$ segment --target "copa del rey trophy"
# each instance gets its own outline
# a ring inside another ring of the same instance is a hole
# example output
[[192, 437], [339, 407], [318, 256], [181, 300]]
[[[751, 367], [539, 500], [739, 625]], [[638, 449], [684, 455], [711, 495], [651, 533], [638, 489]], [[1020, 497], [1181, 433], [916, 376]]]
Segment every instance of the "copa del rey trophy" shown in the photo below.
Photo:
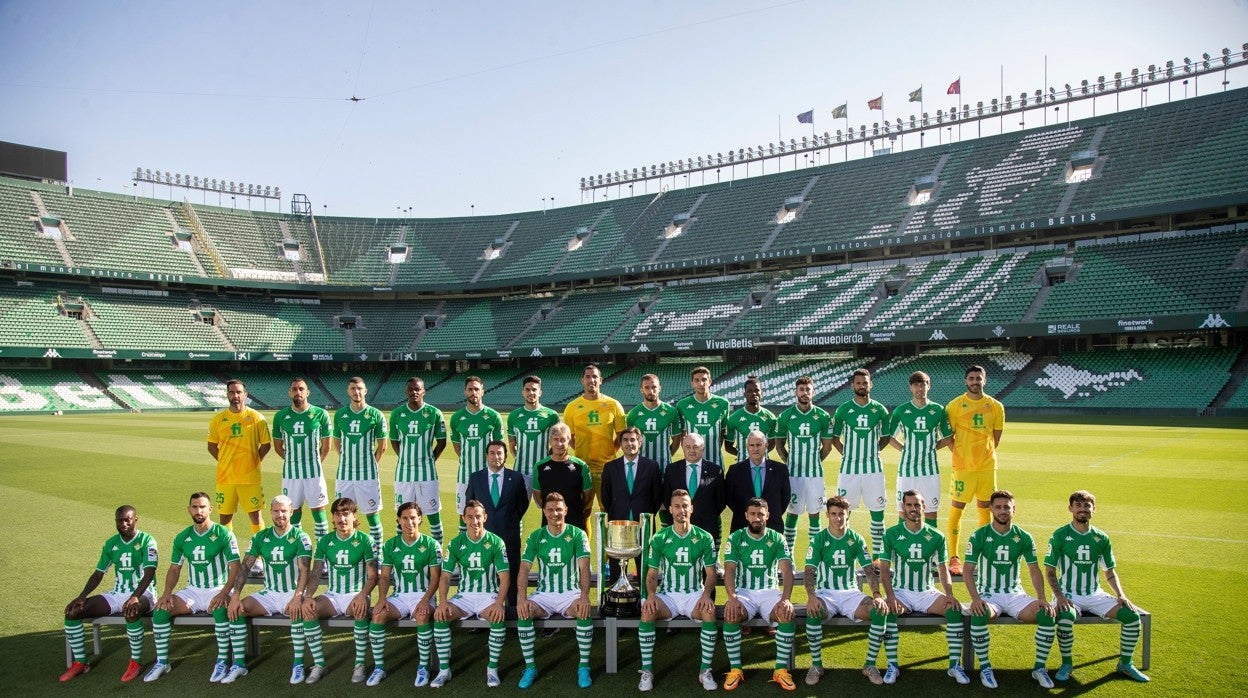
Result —
[[629, 581], [627, 567], [628, 561], [638, 557], [642, 551], [642, 524], [636, 521], [622, 520], [608, 521], [605, 526], [604, 548], [607, 555], [620, 563], [621, 574], [615, 584], [605, 592], [601, 608], [602, 615], [618, 618], [635, 618], [640, 616], [641, 600], [640, 590], [634, 587]]

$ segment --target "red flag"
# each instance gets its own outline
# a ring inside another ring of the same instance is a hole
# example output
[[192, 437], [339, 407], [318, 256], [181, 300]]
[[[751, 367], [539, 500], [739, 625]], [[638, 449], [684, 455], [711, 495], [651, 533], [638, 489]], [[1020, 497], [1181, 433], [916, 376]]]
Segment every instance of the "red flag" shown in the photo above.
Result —
[[950, 84], [947, 90], [948, 95], [961, 95], [960, 81], [960, 77]]
[[874, 99], [869, 100], [867, 104], [870, 110], [882, 110], [883, 97], [882, 95]]

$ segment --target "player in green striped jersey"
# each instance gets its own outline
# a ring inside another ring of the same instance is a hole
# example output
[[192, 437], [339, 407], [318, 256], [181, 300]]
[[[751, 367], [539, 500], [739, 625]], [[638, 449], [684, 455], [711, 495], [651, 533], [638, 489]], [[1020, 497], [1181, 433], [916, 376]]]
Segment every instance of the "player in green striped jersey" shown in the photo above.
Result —
[[[945, 537], [936, 528], [924, 523], [922, 495], [914, 491], [908, 491], [903, 494], [903, 520], [886, 531], [883, 542], [884, 554], [881, 559], [880, 574], [889, 611], [885, 646], [888, 665], [882, 680], [887, 684], [895, 683], [899, 675], [897, 655], [897, 615], [914, 612], [945, 616], [949, 667], [946, 673], [963, 686], [971, 682], [961, 664], [963, 614], [961, 605], [954, 596], [946, 561]], [[932, 584], [932, 569], [934, 565], [943, 591], [937, 591]]]
[[[239, 571], [239, 551], [237, 542], [231, 530], [210, 520], [212, 509], [210, 494], [196, 491], [189, 499], [188, 508], [193, 524], [179, 533], [173, 540], [171, 563], [166, 575], [165, 590], [155, 603], [152, 621], [157, 660], [144, 677], [144, 682], [153, 682], [169, 671], [168, 647], [173, 617], [193, 613], [212, 612], [218, 653], [210, 681], [216, 683], [231, 675], [230, 654], [233, 649], [235, 667], [245, 667], [246, 619], [231, 622], [228, 616], [228, 605], [231, 589], [225, 582]], [[188, 569], [188, 586], [175, 594], [184, 562]]]
[[802, 376], [795, 380], [795, 404], [785, 409], [777, 418], [776, 435], [779, 439], [777, 450], [789, 469], [791, 486], [791, 499], [784, 518], [784, 534], [790, 550], [794, 550], [799, 516], [804, 513], [808, 515], [810, 536], [819, 529], [819, 513], [824, 508], [825, 491], [823, 461], [832, 450], [832, 417], [828, 412], [813, 404], [814, 386], [811, 376]]
[[540, 574], [536, 593], [528, 595], [527, 584], [517, 584], [517, 632], [526, 668], [518, 685], [522, 690], [531, 687], [538, 676], [534, 647], [536, 635], [533, 618], [547, 618], [556, 613], [568, 618], [576, 618], [576, 637], [578, 649], [578, 687], [589, 688], [592, 683], [589, 666], [593, 629], [589, 600], [590, 582], [590, 554], [587, 534], [583, 530], [566, 523], [567, 503], [560, 493], [550, 493], [545, 497], [544, 513], [547, 524], [530, 534], [527, 540], [517, 576], [517, 580], [527, 580], [532, 566], [536, 563]]
[[785, 690], [796, 690], [788, 668], [795, 629], [793, 605], [790, 600], [793, 583], [792, 559], [782, 534], [767, 527], [769, 508], [765, 499], [754, 497], [747, 502], [745, 512], [747, 527], [735, 531], [729, 536], [725, 551], [724, 585], [727, 595], [724, 611], [723, 637], [730, 668], [723, 685], [726, 690], [735, 690], [744, 679], [741, 657], [741, 624], [755, 617], [765, 618], [776, 625], [775, 646], [775, 660], [772, 680]]
[[896, 484], [897, 509], [901, 510], [901, 496], [904, 491], [913, 489], [923, 494], [926, 508], [925, 517], [929, 524], [936, 525], [938, 513], [941, 487], [937, 451], [952, 443], [952, 431], [944, 406], [928, 400], [931, 379], [925, 372], [917, 371], [910, 374], [909, 383], [912, 400], [895, 408], [890, 417], [886, 431], [894, 448], [901, 451]]
[[[262, 530], [253, 537], [237, 573], [230, 582], [233, 592], [229, 608], [230, 620], [248, 617], [283, 615], [291, 620], [290, 633], [294, 656], [290, 684], [300, 684], [305, 680], [305, 674], [302, 659], [305, 641], [304, 624], [300, 614], [303, 599], [295, 593], [306, 584], [312, 550], [311, 541], [305, 532], [293, 525], [292, 514], [293, 504], [291, 498], [279, 494], [271, 503], [271, 527]], [[264, 589], [245, 598], [240, 597], [250, 566], [259, 559], [264, 562]]]
[[837, 495], [845, 497], [854, 506], [864, 502], [869, 512], [873, 554], [877, 557], [881, 555], [884, 530], [884, 514], [886, 505], [885, 480], [879, 452], [889, 444], [889, 437], [883, 433], [889, 422], [889, 413], [881, 403], [870, 398], [871, 376], [867, 369], [860, 368], [853, 372], [851, 382], [854, 398], [840, 405], [833, 416], [833, 446], [841, 455], [841, 463], [837, 483]]
[[[442, 686], [452, 678], [450, 625], [456, 620], [476, 616], [489, 622], [487, 678], [487, 687], [499, 687], [498, 663], [505, 639], [505, 606], [511, 579], [505, 545], [501, 537], [485, 529], [486, 516], [484, 504], [474, 499], [465, 503], [462, 517], [466, 531], [451, 540], [443, 565], [439, 593], [443, 601], [435, 611], [434, 635], [440, 670], [429, 685], [435, 689]], [[458, 567], [460, 575], [457, 593], [451, 597], [449, 590], [451, 576]]]
[[411, 377], [405, 385], [407, 400], [392, 412], [389, 423], [390, 442], [398, 457], [395, 478], [395, 508], [407, 502], [417, 502], [429, 524], [430, 534], [441, 548], [443, 542], [443, 529], [440, 515], [441, 507], [439, 482], [436, 461], [446, 447], [447, 435], [445, 421], [439, 409], [424, 402], [425, 386], [421, 377]]
[[561, 420], [558, 412], [541, 404], [541, 377], [530, 375], [523, 378], [521, 394], [525, 405], [510, 412], [507, 422], [508, 440], [509, 446], [514, 456], [514, 469], [522, 475], [530, 498], [534, 493], [534, 479], [536, 466], [547, 458], [549, 449], [547, 435], [549, 428]]
[[[991, 523], [978, 529], [968, 538], [964, 565], [963, 580], [971, 596], [971, 641], [981, 667], [980, 676], [984, 687], [996, 688], [997, 684], [989, 659], [989, 621], [1004, 613], [1026, 623], [1036, 623], [1036, 655], [1031, 676], [1044, 688], [1053, 688], [1054, 684], [1045, 667], [1054, 636], [1054, 615], [1045, 595], [1044, 578], [1039, 566], [1033, 537], [1013, 523], [1015, 507], [1013, 494], [999, 489], [990, 496]], [[1036, 597], [1024, 593], [1020, 577], [1020, 561], [1026, 562]]]
[[674, 406], [679, 415], [678, 435], [697, 433], [705, 439], [706, 447], [705, 459], [723, 466], [722, 448], [724, 429], [728, 415], [733, 410], [728, 400], [711, 392], [711, 374], [709, 369], [703, 366], [697, 366], [691, 372], [691, 385], [694, 394], [676, 401]]
[[[1073, 624], [1080, 613], [1091, 613], [1123, 623], [1120, 634], [1120, 655], [1117, 671], [1137, 681], [1146, 682], [1149, 678], [1134, 666], [1132, 657], [1140, 635], [1140, 615], [1137, 607], [1125, 596], [1108, 535], [1089, 524], [1095, 512], [1096, 497], [1088, 491], [1080, 490], [1070, 494], [1068, 508], [1072, 515], [1072, 522], [1056, 530], [1050, 540], [1044, 562], [1049, 586], [1053, 590], [1059, 648], [1062, 655], [1062, 663], [1054, 678], [1060, 681], [1069, 679], [1073, 670]], [[1114, 595], [1102, 592], [1098, 580], [1103, 566], [1106, 583]]]
[[[471, 375], [466, 378], [464, 388], [465, 406], [454, 413], [450, 420], [451, 441], [459, 462], [456, 483], [456, 515], [463, 515], [468, 478], [472, 473], [486, 467], [486, 447], [490, 441], [502, 439], [504, 434], [503, 423], [498, 412], [483, 403], [484, 386], [481, 377]], [[458, 529], [461, 535], [466, 529], [462, 519]]]
[[309, 387], [304, 377], [291, 380], [289, 391], [291, 406], [277, 411], [272, 422], [272, 439], [274, 451], [283, 459], [282, 493], [291, 499], [294, 512], [290, 519], [291, 526], [300, 527], [303, 503], [309, 504], [314, 524], [314, 535], [318, 538], [328, 533], [328, 524], [324, 510], [328, 502], [328, 493], [323, 468], [330, 447], [332, 428], [328, 411], [308, 403]]
[[[130, 648], [130, 661], [122, 677], [122, 682], [129, 682], [138, 676], [142, 669], [141, 660], [144, 627], [141, 618], [152, 609], [156, 591], [154, 581], [158, 558], [156, 541], [152, 536], [137, 529], [138, 516], [134, 506], [124, 505], [115, 510], [115, 525], [117, 533], [104, 543], [98, 563], [80, 594], [65, 607], [64, 633], [73, 655], [73, 663], [60, 678], [63, 683], [91, 670], [86, 660], [85, 637], [82, 620], [121, 612], [126, 620], [126, 632]], [[89, 595], [99, 586], [109, 566], [114, 567], [115, 579], [112, 591], [97, 595]]]
[[744, 406], [729, 414], [727, 419], [724, 435], [724, 449], [736, 458], [736, 462], [747, 459], [747, 439], [752, 431], [758, 431], [768, 438], [766, 453], [770, 453], [776, 446], [777, 438], [777, 416], [769, 410], [761, 406], [762, 394], [761, 383], [757, 376], [749, 375], [746, 380], [743, 389]]
[[[377, 561], [369, 535], [358, 529], [358, 504], [349, 498], [337, 498], [330, 506], [335, 531], [318, 540], [312, 560], [312, 569], [299, 595], [304, 599], [301, 614], [305, 624], [305, 635], [314, 663], [307, 676], [306, 683], [313, 684], [319, 681], [326, 672], [323, 648], [323, 636], [319, 619], [347, 615], [353, 618], [354, 667], [351, 677], [351, 683], [363, 683], [366, 677], [365, 665], [369, 638], [369, 612], [371, 591], [377, 586], [378, 570]], [[328, 572], [327, 591], [321, 595], [315, 595], [322, 575]]]
[[384, 657], [387, 623], [409, 617], [417, 622], [418, 667], [414, 686], [423, 687], [429, 683], [428, 664], [433, 635], [432, 620], [441, 573], [441, 545], [431, 537], [420, 533], [421, 510], [417, 502], [408, 501], [398, 505], [398, 525], [400, 533], [386, 541], [382, 549], [379, 580], [379, 601], [373, 612], [369, 633], [375, 664], [374, 670], [367, 680], [367, 686], [376, 686], [385, 678]]
[[668, 507], [673, 523], [655, 534], [648, 543], [646, 554], [647, 571], [646, 582], [647, 597], [643, 603], [639, 632], [641, 659], [640, 691], [651, 691], [654, 679], [652, 662], [655, 640], [655, 622], [681, 615], [701, 621], [700, 647], [701, 659], [698, 680], [707, 691], [719, 687], [711, 671], [717, 631], [714, 591], [716, 581], [714, 541], [708, 532], [691, 524], [693, 505], [688, 490], [679, 489], [672, 491]]
[[626, 416], [626, 426], [639, 428], [643, 437], [640, 455], [660, 463], [660, 473], [672, 459], [680, 440], [679, 434], [673, 432], [679, 421], [679, 414], [671, 404], [660, 400], [661, 384], [659, 377], [654, 374], [647, 374], [642, 377], [640, 388], [643, 402], [630, 410]]
[[361, 377], [356, 376], [349, 380], [347, 389], [349, 404], [335, 412], [333, 427], [334, 447], [339, 456], [335, 487], [335, 499], [351, 499], [365, 516], [373, 542], [375, 556], [385, 538], [379, 512], [382, 504], [378, 465], [386, 449], [387, 428], [384, 414], [378, 409], [366, 403], [367, 387]]
[[[845, 497], [833, 496], [826, 503], [828, 525], [811, 538], [805, 561], [804, 583], [808, 597], [806, 630], [811, 657], [811, 667], [805, 678], [806, 685], [816, 685], [824, 673], [822, 658], [822, 624], [838, 614], [860, 621], [871, 621], [868, 633], [868, 651], [863, 673], [874, 685], [883, 683], [876, 664], [887, 626], [888, 609], [879, 590], [878, 569], [871, 565], [866, 542], [858, 533], [847, 527], [851, 508]], [[857, 583], [855, 569], [858, 565], [863, 568], [872, 592], [871, 598], [861, 592]]]

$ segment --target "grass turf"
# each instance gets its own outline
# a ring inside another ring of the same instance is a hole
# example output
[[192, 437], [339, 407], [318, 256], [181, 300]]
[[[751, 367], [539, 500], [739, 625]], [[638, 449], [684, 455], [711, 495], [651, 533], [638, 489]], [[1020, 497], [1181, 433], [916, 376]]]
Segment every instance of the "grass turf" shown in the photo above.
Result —
[[[1248, 517], [1244, 505], [1248, 432], [1245, 421], [1181, 419], [1137, 422], [1076, 417], [1073, 421], [1015, 421], [1006, 425], [998, 483], [1018, 495], [1017, 521], [1043, 545], [1052, 529], [1068, 521], [1065, 497], [1076, 488], [1090, 489], [1100, 497], [1094, 524], [1111, 534], [1127, 595], [1154, 614], [1152, 685], [1144, 688], [1112, 675], [1117, 649], [1117, 626], [1076, 627], [1076, 677], [1059, 691], [1102, 695], [1175, 694], [1248, 695], [1248, 680], [1237, 665], [1245, 650], [1235, 592], [1248, 584]], [[170, 537], [190, 522], [184, 507], [190, 491], [212, 489], [214, 467], [204, 444], [207, 412], [116, 415], [10, 416], [0, 420], [0, 496], [7, 505], [11, 530], [0, 551], [0, 607], [7, 611], [0, 626], [0, 649], [7, 689], [16, 695], [123, 691], [157, 694], [204, 690], [215, 652], [210, 632], [177, 627], [170, 647], [175, 671], [154, 685], [122, 685], [117, 680], [128, 658], [120, 628], [106, 628], [103, 657], [94, 658], [95, 670], [63, 687], [55, 679], [63, 669], [62, 609], [87, 578], [104, 539], [113, 533], [112, 512], [122, 502], [137, 506], [141, 528], [155, 535], [162, 547], [157, 581], [163, 581]], [[919, 690], [956, 690], [945, 673], [944, 632], [901, 631], [902, 686]], [[830, 669], [817, 691], [876, 693], [858, 673], [865, 647], [865, 632], [828, 629], [824, 636], [824, 663]], [[1031, 629], [1011, 627], [993, 631], [992, 657], [1001, 687], [1012, 692], [1042, 693], [1029, 677], [1033, 649]], [[659, 636], [655, 662], [658, 689], [696, 694], [697, 632], [687, 631], [676, 637]], [[289, 639], [284, 631], [264, 630], [264, 651], [240, 686], [247, 691], [285, 691], [289, 668]], [[462, 695], [483, 688], [484, 636], [455, 635], [455, 679], [439, 692]], [[540, 689], [564, 686], [574, 677], [575, 651], [571, 632], [539, 640]], [[635, 691], [637, 652], [635, 637], [621, 637], [620, 674], [603, 674], [601, 633], [595, 637], [593, 694]], [[326, 632], [329, 674], [321, 685], [298, 689], [309, 694], [336, 692], [348, 686], [351, 658], [349, 632]], [[386, 661], [391, 674], [381, 691], [409, 690], [415, 656], [414, 635], [393, 632]], [[765, 690], [773, 650], [766, 634], [756, 633], [744, 642], [748, 689]], [[523, 666], [514, 634], [509, 634], [501, 665], [505, 693], [512, 692]], [[795, 645], [799, 695], [815, 693], [800, 681], [810, 660], [800, 626]], [[449, 447], [440, 462], [444, 502], [453, 502], [454, 465]], [[263, 466], [266, 493], [279, 492], [280, 461], [271, 454]], [[384, 496], [390, 496], [395, 460], [389, 452], [381, 465]], [[241, 513], [234, 526], [244, 547], [250, 535]], [[895, 474], [896, 452], [885, 453], [889, 487]], [[859, 512], [850, 524], [867, 536], [866, 517]], [[723, 648], [716, 648], [716, 674], [727, 670]], [[395, 532], [392, 506], [383, 520], [387, 536]], [[535, 508], [526, 516], [526, 530], [538, 525]], [[143, 659], [150, 664], [153, 650], [149, 634]], [[805, 552], [804, 522], [796, 549]], [[969, 512], [963, 530], [975, 526]], [[1058, 663], [1055, 645], [1049, 667]], [[111, 588], [110, 574], [99, 590]]]

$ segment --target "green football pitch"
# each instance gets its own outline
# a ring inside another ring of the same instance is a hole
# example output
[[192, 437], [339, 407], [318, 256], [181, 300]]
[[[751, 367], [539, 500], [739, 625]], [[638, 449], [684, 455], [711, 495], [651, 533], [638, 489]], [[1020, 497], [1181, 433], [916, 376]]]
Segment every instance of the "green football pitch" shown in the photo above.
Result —
[[[1112, 674], [1117, 652], [1117, 626], [1076, 626], [1076, 677], [1057, 691], [1106, 695], [1248, 694], [1248, 679], [1239, 663], [1248, 652], [1242, 629], [1248, 621], [1238, 598], [1248, 583], [1248, 429], [1245, 421], [1178, 419], [1138, 421], [1078, 417], [1076, 421], [1011, 421], [1002, 440], [999, 484], [1018, 496], [1017, 521], [1043, 545], [1054, 528], [1067, 522], [1066, 496], [1075, 489], [1089, 489], [1099, 496], [1094, 524], [1111, 534], [1127, 595], [1154, 614], [1151, 684], [1144, 688]], [[215, 645], [209, 632], [175, 627], [171, 648], [174, 671], [155, 685], [122, 685], [118, 680], [127, 660], [126, 642], [116, 625], [104, 629], [104, 656], [93, 659], [95, 670], [63, 687], [55, 680], [64, 667], [61, 613], [91, 572], [103, 540], [113, 533], [112, 511], [123, 502], [137, 506], [141, 528], [154, 534], [162, 547], [158, 580], [163, 582], [170, 536], [190, 523], [185, 504], [191, 491], [212, 489], [214, 466], [204, 446], [207, 412], [110, 415], [8, 416], [0, 420], [0, 496], [9, 508], [9, 533], [0, 549], [0, 659], [10, 695], [119, 692], [157, 694], [207, 690]], [[877, 693], [888, 690], [983, 691], [978, 685], [959, 689], [945, 674], [943, 631], [901, 630], [902, 676], [896, 689], [870, 687], [860, 674], [866, 632], [829, 629], [824, 638], [826, 675], [817, 692]], [[1003, 691], [1042, 693], [1029, 677], [1033, 649], [1032, 630], [1013, 626], [993, 630], [992, 658]], [[655, 665], [659, 690], [696, 694], [697, 633], [686, 631], [675, 637], [659, 636]], [[252, 672], [234, 690], [288, 693], [289, 635], [266, 628], [262, 656], [252, 659]], [[574, 639], [565, 631], [538, 641], [539, 690], [571, 686], [575, 667]], [[484, 635], [455, 635], [455, 679], [439, 692], [464, 695], [484, 688]], [[593, 694], [635, 692], [638, 648], [634, 636], [621, 637], [620, 674], [602, 673], [602, 634], [595, 637]], [[320, 685], [298, 689], [303, 694], [347, 691], [352, 659], [348, 632], [327, 632], [329, 674]], [[389, 680], [369, 692], [410, 690], [415, 658], [414, 635], [394, 632], [388, 647]], [[765, 633], [755, 633], [745, 641], [748, 691], [780, 691], [767, 683], [772, 647]], [[523, 668], [514, 634], [509, 634], [501, 665], [505, 693], [512, 692]], [[800, 682], [810, 661], [800, 627], [795, 648], [799, 694], [815, 693]], [[454, 467], [449, 450], [440, 462], [444, 502], [453, 502]], [[263, 467], [266, 494], [279, 492], [280, 461], [271, 454]], [[383, 492], [390, 497], [395, 458], [388, 452], [383, 462]], [[234, 526], [244, 547], [250, 535], [242, 515]], [[850, 524], [867, 536], [865, 515], [858, 513]], [[723, 648], [716, 650], [716, 674], [727, 670]], [[387, 536], [394, 533], [393, 507], [384, 519]], [[888, 451], [885, 465], [895, 473], [896, 453]], [[536, 526], [536, 511], [530, 510], [525, 529]], [[805, 553], [805, 523], [796, 550]], [[153, 661], [149, 634], [143, 659]], [[1049, 668], [1058, 664], [1055, 645]]]

